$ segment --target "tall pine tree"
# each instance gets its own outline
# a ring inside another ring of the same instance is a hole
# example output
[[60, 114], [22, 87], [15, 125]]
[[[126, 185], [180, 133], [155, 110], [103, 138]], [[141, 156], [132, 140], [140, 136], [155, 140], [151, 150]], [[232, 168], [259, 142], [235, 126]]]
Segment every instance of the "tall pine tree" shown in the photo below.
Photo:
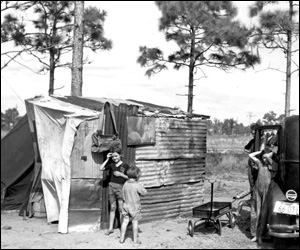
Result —
[[188, 67], [189, 71], [188, 78], [188, 113], [192, 114], [193, 110], [193, 98], [194, 76], [197, 70], [202, 71], [204, 66], [211, 67], [215, 67], [226, 71], [233, 68], [245, 69], [254, 65], [260, 62], [259, 58], [248, 50], [248, 37], [252, 32], [234, 19], [237, 14], [237, 10], [233, 5], [231, 1], [155, 1], [156, 5], [162, 13], [159, 24], [159, 30], [164, 32], [167, 41], [173, 41], [178, 45], [178, 50], [165, 57], [162, 50], [155, 48], [140, 47], [140, 55], [137, 61], [142, 67], [149, 67], [145, 74], [148, 76], [158, 73], [162, 70], [167, 69], [167, 65], [173, 64], [174, 68], [178, 70], [183, 67]]
[[[297, 1], [286, 1], [286, 9], [282, 9], [283, 2], [277, 1], [256, 1], [250, 8], [250, 16], [253, 17], [258, 16], [258, 24], [255, 29], [255, 36], [257, 44], [271, 50], [281, 50], [286, 58], [286, 82], [285, 105], [285, 116], [289, 116], [291, 109], [290, 105], [291, 87], [291, 75], [299, 70], [299, 66], [298, 62], [292, 60], [292, 55], [299, 52], [299, 2]], [[297, 42], [298, 44], [294, 50], [293, 45]], [[292, 71], [292, 65], [295, 65], [295, 69]], [[277, 5], [281, 3], [281, 7]], [[274, 8], [267, 8], [272, 7]]]
[[[20, 6], [17, 10], [32, 12], [30, 16], [31, 20], [29, 23], [33, 24], [34, 31], [28, 32], [26, 27], [14, 13], [9, 13], [5, 15], [1, 26], [1, 33], [1, 37], [12, 38], [16, 47], [21, 48], [33, 57], [37, 59], [42, 65], [40, 72], [49, 72], [49, 95], [52, 95], [54, 91], [54, 83], [55, 69], [59, 67], [67, 67], [71, 68], [72, 62], [63, 59], [62, 55], [72, 51], [74, 43], [73, 31], [74, 27], [74, 1], [30, 1], [28, 5]], [[95, 7], [89, 7], [84, 10], [83, 46], [93, 51], [102, 50], [108, 50], [112, 48], [112, 41], [104, 37], [104, 30], [103, 25], [107, 14], [105, 11], [101, 11]], [[18, 32], [18, 25], [13, 26], [9, 24], [13, 21], [16, 24], [22, 24], [22, 32]], [[88, 62], [85, 59], [83, 63]]]

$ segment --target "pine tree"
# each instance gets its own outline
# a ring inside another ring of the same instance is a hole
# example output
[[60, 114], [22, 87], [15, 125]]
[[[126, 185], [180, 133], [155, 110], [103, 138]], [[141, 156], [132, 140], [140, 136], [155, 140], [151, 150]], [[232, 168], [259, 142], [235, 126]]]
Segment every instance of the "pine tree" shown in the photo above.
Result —
[[[49, 95], [52, 95], [54, 91], [54, 83], [55, 69], [59, 67], [67, 67], [71, 68], [72, 62], [64, 61], [62, 55], [69, 53], [73, 50], [74, 40], [73, 34], [74, 24], [74, 1], [30, 1], [31, 4], [20, 7], [18, 10], [26, 11], [28, 12], [33, 11], [30, 17], [32, 21], [27, 22], [32, 23], [35, 29], [34, 31], [29, 33], [24, 23], [15, 15], [11, 13], [6, 14], [1, 25], [5, 29], [1, 29], [1, 38], [12, 38], [16, 47], [21, 48], [31, 56], [37, 59], [42, 65], [40, 72], [49, 72]], [[112, 48], [112, 41], [104, 37], [104, 33], [103, 24], [107, 13], [94, 7], [90, 7], [84, 10], [83, 46], [93, 51], [102, 50], [108, 50]], [[22, 32], [18, 32], [18, 25], [13, 26], [9, 24], [13, 21], [16, 24], [22, 24]], [[87, 60], [83, 60], [83, 63], [87, 63]], [[2, 30], [4, 35], [2, 37]]]
[[215, 67], [227, 71], [233, 68], [245, 69], [253, 66], [259, 62], [259, 58], [248, 51], [248, 37], [252, 32], [235, 20], [237, 10], [233, 5], [231, 1], [155, 1], [156, 5], [162, 13], [162, 17], [160, 19], [159, 30], [164, 32], [167, 41], [175, 41], [178, 47], [177, 51], [165, 57], [162, 50], [155, 48], [140, 47], [140, 55], [137, 61], [142, 67], [149, 67], [145, 74], [149, 77], [163, 70], [168, 69], [167, 65], [172, 64], [178, 70], [183, 67], [188, 67], [189, 71], [188, 80], [188, 106], [187, 110], [191, 115], [193, 111], [193, 98], [194, 76], [198, 69], [201, 73], [204, 66], [211, 67]]
[[[291, 110], [290, 106], [291, 86], [291, 75], [299, 70], [299, 65], [297, 62], [293, 62], [294, 65], [296, 65], [296, 69], [292, 71], [292, 56], [295, 53], [299, 52], [299, 43], [297, 48], [293, 51], [292, 45], [298, 41], [299, 35], [299, 21], [297, 21], [299, 8], [299, 2], [293, 1], [287, 1], [287, 9], [277, 8], [278, 4], [283, 2], [275, 1], [256, 1], [250, 8], [250, 16], [253, 17], [258, 16], [259, 23], [255, 30], [254, 36], [258, 45], [263, 45], [263, 47], [272, 50], [281, 50], [284, 54], [286, 58], [286, 82], [285, 105], [285, 117], [289, 116]], [[271, 6], [272, 4], [273, 9], [267, 8]], [[298, 8], [297, 12], [295, 8]]]

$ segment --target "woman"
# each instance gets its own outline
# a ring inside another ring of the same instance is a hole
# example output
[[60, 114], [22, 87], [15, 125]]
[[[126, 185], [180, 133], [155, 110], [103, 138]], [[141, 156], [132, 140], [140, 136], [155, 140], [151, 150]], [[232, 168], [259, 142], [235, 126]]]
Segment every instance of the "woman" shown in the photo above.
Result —
[[251, 233], [253, 237], [251, 240], [253, 242], [257, 241], [257, 233], [258, 221], [260, 217], [261, 213], [261, 209], [265, 200], [269, 187], [271, 180], [271, 174], [270, 170], [271, 168], [269, 159], [270, 159], [272, 152], [267, 146], [266, 148], [260, 151], [257, 151], [249, 154], [249, 158], [253, 161], [255, 165], [254, 165], [258, 170], [257, 178], [253, 189], [253, 207], [251, 207], [251, 209], [255, 209], [254, 214], [256, 214], [254, 231], [252, 232]]

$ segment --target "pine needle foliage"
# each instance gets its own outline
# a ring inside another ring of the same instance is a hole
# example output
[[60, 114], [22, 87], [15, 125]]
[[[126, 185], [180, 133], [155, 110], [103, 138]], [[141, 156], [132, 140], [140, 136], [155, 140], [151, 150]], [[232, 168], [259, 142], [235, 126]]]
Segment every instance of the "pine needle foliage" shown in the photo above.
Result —
[[233, 5], [231, 1], [156, 1], [155, 3], [162, 14], [162, 16], [159, 21], [159, 30], [163, 32], [167, 41], [174, 41], [179, 49], [166, 56], [164, 55], [163, 51], [157, 48], [148, 48], [145, 46], [140, 46], [140, 55], [136, 61], [143, 67], [147, 67], [146, 75], [149, 77], [162, 71], [169, 68], [170, 63], [177, 71], [183, 67], [189, 67], [189, 72], [188, 81], [189, 85], [188, 104], [188, 112], [192, 113], [192, 102], [193, 94], [194, 76], [198, 70], [203, 73], [202, 67], [213, 67], [228, 71], [234, 68], [243, 69], [251, 67], [260, 62], [259, 56], [250, 53], [250, 46], [248, 38], [252, 31], [245, 27], [239, 22], [235, 20], [237, 14], [237, 10]]

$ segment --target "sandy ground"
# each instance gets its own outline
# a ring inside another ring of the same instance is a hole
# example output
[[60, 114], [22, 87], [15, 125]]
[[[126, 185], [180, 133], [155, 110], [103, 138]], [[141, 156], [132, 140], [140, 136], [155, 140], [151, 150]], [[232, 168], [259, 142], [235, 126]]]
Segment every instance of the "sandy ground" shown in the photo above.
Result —
[[[228, 226], [228, 218], [225, 216], [220, 218], [222, 221], [222, 232], [221, 236], [215, 232], [213, 227], [205, 228], [201, 226], [196, 230], [192, 238], [188, 233], [188, 221], [192, 219], [193, 223], [198, 218], [189, 217], [169, 219], [167, 220], [148, 223], [140, 223], [139, 228], [139, 238], [142, 243], [141, 245], [134, 245], [132, 241], [132, 229], [129, 225], [124, 245], [119, 243], [119, 229], [116, 229], [114, 233], [108, 236], [104, 234], [104, 230], [92, 232], [74, 232], [66, 234], [61, 234], [57, 233], [57, 225], [47, 225], [46, 218], [33, 218], [25, 220], [15, 211], [1, 211], [1, 249], [136, 249], [236, 249], [272, 249], [274, 245], [270, 242], [265, 242], [261, 247], [250, 241], [250, 233], [247, 229], [249, 226], [249, 208], [244, 206], [241, 219], [233, 229]], [[237, 195], [238, 193], [248, 189], [248, 183], [246, 179], [228, 175], [215, 183], [214, 196], [214, 201], [233, 201], [233, 196]], [[207, 187], [205, 193], [205, 202], [209, 202], [210, 198], [210, 183], [206, 182]], [[236, 211], [237, 202], [233, 202], [233, 211]]]

